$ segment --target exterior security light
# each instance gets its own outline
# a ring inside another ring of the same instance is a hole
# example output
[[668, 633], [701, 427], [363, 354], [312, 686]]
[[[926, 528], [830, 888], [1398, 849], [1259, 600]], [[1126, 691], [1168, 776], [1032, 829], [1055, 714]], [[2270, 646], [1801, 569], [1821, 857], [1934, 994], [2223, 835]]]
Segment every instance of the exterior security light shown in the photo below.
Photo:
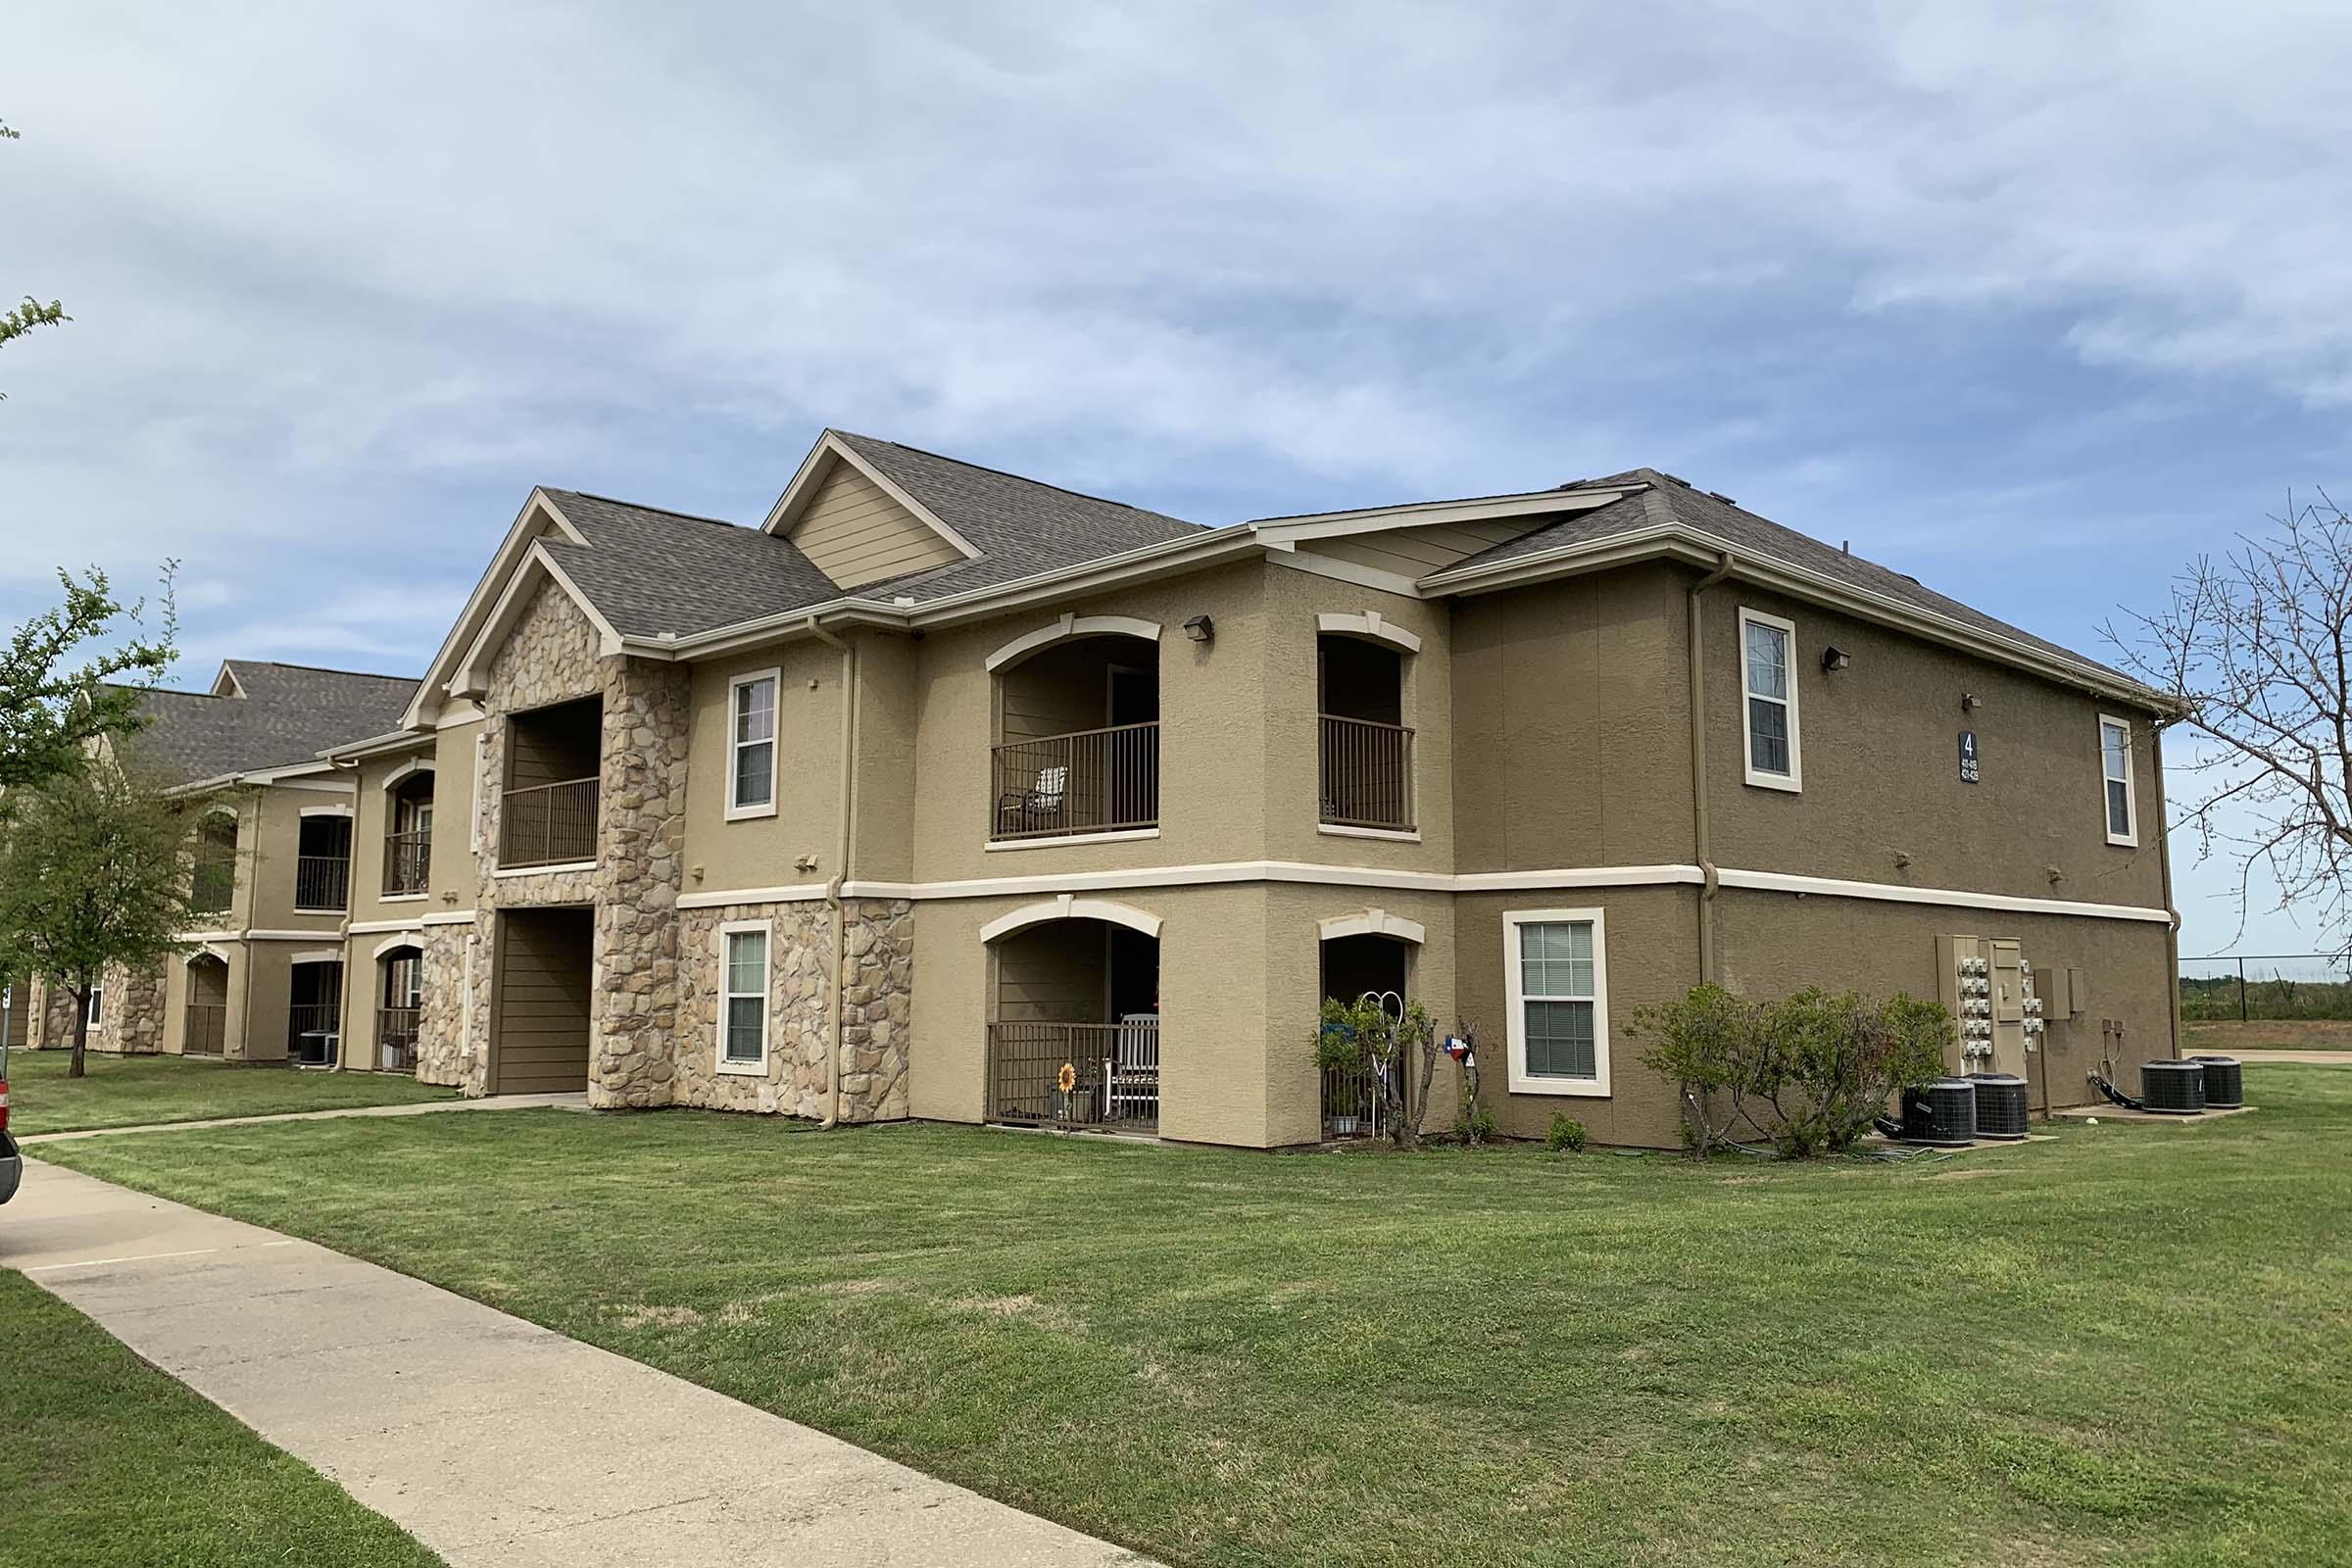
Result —
[[1200, 644], [1206, 644], [1212, 641], [1214, 633], [1213, 620], [1208, 614], [1197, 614], [1185, 620], [1182, 624], [1183, 630], [1192, 641]]
[[1821, 666], [1826, 673], [1847, 669], [1851, 664], [1852, 659], [1850, 654], [1835, 646], [1829, 646], [1824, 649], [1821, 658]]
[[1983, 707], [1983, 699], [1972, 692], [1965, 692], [1961, 699], [1961, 706], [1964, 711], [1972, 711]]

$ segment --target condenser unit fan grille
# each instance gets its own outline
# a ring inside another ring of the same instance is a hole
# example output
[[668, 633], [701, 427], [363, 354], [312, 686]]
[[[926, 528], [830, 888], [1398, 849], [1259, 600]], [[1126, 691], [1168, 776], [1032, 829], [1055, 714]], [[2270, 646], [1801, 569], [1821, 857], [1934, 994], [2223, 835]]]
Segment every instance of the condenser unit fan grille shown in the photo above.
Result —
[[2141, 1077], [2143, 1105], [2148, 1111], [2179, 1114], [2196, 1114], [2207, 1108], [2203, 1063], [2184, 1060], [2162, 1060], [2144, 1063]]
[[1970, 1080], [1974, 1087], [1976, 1135], [1981, 1138], [2001, 1139], [2023, 1139], [2029, 1136], [2030, 1112], [2027, 1082], [2014, 1074], [1971, 1074]]
[[2236, 1108], [2243, 1105], [2242, 1065], [2238, 1059], [2225, 1054], [2208, 1054], [2190, 1056], [2189, 1060], [2201, 1064], [2204, 1084], [2205, 1102], [2208, 1108]]

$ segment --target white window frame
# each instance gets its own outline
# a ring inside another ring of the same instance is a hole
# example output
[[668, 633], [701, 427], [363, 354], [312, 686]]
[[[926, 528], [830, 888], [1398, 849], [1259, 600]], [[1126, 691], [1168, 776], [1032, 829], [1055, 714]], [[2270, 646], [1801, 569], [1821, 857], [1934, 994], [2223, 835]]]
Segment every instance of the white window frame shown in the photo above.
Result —
[[[717, 984], [716, 1023], [713, 1042], [715, 1069], [720, 1074], [765, 1076], [768, 1071], [772, 1031], [774, 944], [772, 919], [721, 922], [716, 935]], [[763, 937], [760, 1002], [760, 1054], [756, 1061], [730, 1060], [726, 1050], [730, 1000], [751, 994], [731, 992], [730, 938], [735, 935], [757, 933]]]
[[90, 988], [84, 1015], [88, 1026], [92, 1030], [102, 1027], [103, 1013], [104, 983], [102, 979], [93, 982]]
[[[1795, 626], [1791, 620], [1742, 606], [1738, 611], [1737, 656], [1740, 675], [1743, 776], [1747, 785], [1790, 792], [1801, 792], [1801, 756], [1798, 703], [1799, 671]], [[1754, 761], [1751, 701], [1785, 701], [1751, 690], [1746, 637], [1751, 623], [1779, 631], [1786, 639], [1788, 678], [1786, 700], [1789, 769], [1786, 775], [1759, 770]]]
[[[2098, 717], [2098, 774], [2100, 785], [2100, 813], [2106, 843], [2112, 846], [2138, 847], [2133, 729], [2130, 719], [2103, 713]], [[2122, 731], [2124, 743], [2124, 778], [2127, 830], [2121, 834], [2115, 832], [2109, 807], [2106, 763], [2108, 732], [2111, 728]]]
[[[781, 672], [778, 666], [738, 675], [729, 681], [726, 706], [727, 755], [725, 819], [729, 821], [777, 815], [777, 784], [779, 775]], [[742, 741], [737, 734], [739, 691], [763, 681], [771, 684], [769, 754], [767, 800], [763, 803], [743, 806], [736, 801], [739, 772], [737, 764], [743, 747], [761, 743]]]
[[[1605, 913], [1600, 907], [1504, 911], [1503, 921], [1507, 1006], [1507, 1074], [1510, 1093], [1586, 1098], [1610, 1098], [1611, 1087], [1606, 963]], [[1593, 955], [1594, 1078], [1586, 1081], [1528, 1072], [1520, 928], [1526, 925], [1590, 923], [1592, 931]]]

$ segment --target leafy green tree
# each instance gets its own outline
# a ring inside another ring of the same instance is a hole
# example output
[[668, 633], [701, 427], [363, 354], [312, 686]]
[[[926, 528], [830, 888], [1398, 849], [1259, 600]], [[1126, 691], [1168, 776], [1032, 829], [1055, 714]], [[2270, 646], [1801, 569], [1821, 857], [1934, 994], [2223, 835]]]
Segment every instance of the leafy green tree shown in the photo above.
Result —
[[0, 940], [10, 972], [36, 974], [66, 989], [78, 1004], [70, 1077], [84, 1075], [90, 995], [112, 963], [142, 972], [190, 948], [178, 935], [196, 924], [191, 905], [197, 816], [125, 768], [109, 762], [64, 771], [22, 796], [0, 830]]
[[[32, 787], [78, 767], [93, 739], [131, 732], [139, 726], [140, 688], [153, 685], [172, 665], [176, 625], [171, 578], [176, 563], [167, 563], [160, 622], [152, 635], [143, 629], [144, 600], [124, 606], [113, 594], [107, 575], [93, 565], [81, 581], [61, 568], [64, 602], [23, 622], [0, 650], [0, 794]], [[116, 641], [127, 624], [131, 635]]]
[[[58, 324], [71, 319], [63, 311], [62, 302], [53, 299], [45, 306], [27, 294], [19, 308], [0, 314], [0, 344], [5, 344], [41, 326]], [[20, 140], [20, 133], [0, 121], [0, 139]], [[0, 393], [0, 400], [5, 400], [5, 393]]]

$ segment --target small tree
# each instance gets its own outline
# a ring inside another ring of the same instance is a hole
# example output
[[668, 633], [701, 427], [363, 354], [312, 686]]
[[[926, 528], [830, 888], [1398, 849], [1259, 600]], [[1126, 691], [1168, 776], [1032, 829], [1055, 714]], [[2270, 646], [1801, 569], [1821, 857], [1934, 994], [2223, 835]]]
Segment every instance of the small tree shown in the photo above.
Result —
[[[0, 313], [0, 344], [5, 344], [39, 327], [56, 325], [71, 319], [64, 312], [61, 301], [53, 300], [45, 306], [27, 294], [20, 307]], [[20, 140], [20, 133], [4, 122], [0, 122], [0, 140]], [[5, 400], [5, 393], [0, 391], [0, 400]]]
[[1419, 1134], [1418, 1117], [1408, 1123], [1403, 1089], [1404, 1062], [1416, 1053], [1422, 1057], [1422, 1105], [1426, 1106], [1428, 1086], [1435, 1059], [1435, 1027], [1425, 1007], [1417, 1001], [1406, 1004], [1401, 1018], [1388, 1012], [1375, 998], [1367, 996], [1349, 1004], [1327, 998], [1320, 1011], [1314, 1048], [1316, 1065], [1326, 1071], [1362, 1072], [1372, 1081], [1381, 1111], [1398, 1148], [1417, 1148]]
[[9, 972], [38, 974], [67, 989], [78, 1005], [69, 1077], [84, 1073], [90, 997], [110, 963], [144, 970], [188, 948], [178, 934], [190, 928], [195, 817], [122, 767], [109, 763], [68, 770], [22, 797], [0, 830], [0, 942], [6, 943]]
[[2236, 900], [2241, 920], [2248, 913], [2256, 868], [2269, 872], [2280, 906], [2314, 911], [2341, 940], [2352, 909], [2352, 518], [2322, 491], [2318, 503], [2289, 506], [2266, 536], [2241, 535], [2226, 556], [2196, 558], [2175, 580], [2168, 605], [2104, 628], [2122, 668], [2176, 698], [2202, 744], [2167, 761], [2168, 784], [2182, 783], [2180, 822], [2194, 829], [2200, 859], [2223, 854], [2237, 870]]
[[1748, 1128], [1789, 1158], [1848, 1152], [1867, 1133], [1897, 1092], [1940, 1075], [1952, 1018], [1940, 1004], [1900, 994], [1878, 1002], [1810, 988], [1771, 1004], [1753, 1003], [1707, 984], [1673, 1003], [1636, 1010], [1633, 1037], [1652, 1041], [1641, 1059], [1679, 1086], [1693, 1154], [1702, 1159]]
[[[172, 590], [172, 563], [167, 563], [159, 630], [152, 638], [139, 630], [145, 601], [123, 605], [113, 596], [106, 573], [92, 566], [82, 581], [60, 569], [64, 603], [23, 622], [0, 651], [0, 793], [41, 784], [80, 765], [93, 739], [129, 733], [139, 727], [141, 689], [161, 678], [174, 658], [175, 611]], [[133, 629], [130, 636], [108, 646], [126, 620]]]

